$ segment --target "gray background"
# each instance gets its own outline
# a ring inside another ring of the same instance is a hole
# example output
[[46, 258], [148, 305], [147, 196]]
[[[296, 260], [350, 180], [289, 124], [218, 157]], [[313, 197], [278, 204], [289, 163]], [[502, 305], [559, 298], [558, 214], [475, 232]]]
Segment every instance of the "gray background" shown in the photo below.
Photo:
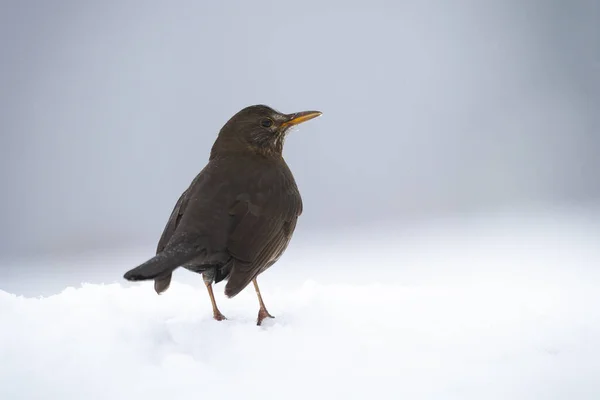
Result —
[[141, 245], [154, 247], [176, 199], [206, 162], [211, 145], [224, 121], [249, 104], [265, 103], [285, 112], [319, 108], [324, 116], [301, 127], [286, 142], [285, 156], [297, 179], [306, 207], [298, 228], [306, 238], [311, 232], [363, 227], [376, 228], [380, 221], [402, 225], [417, 220], [463, 212], [598, 202], [600, 195], [600, 7], [599, 1], [373, 1], [231, 2], [199, 1], [56, 1], [2, 1], [0, 11], [0, 184], [0, 254], [4, 257], [44, 256]]

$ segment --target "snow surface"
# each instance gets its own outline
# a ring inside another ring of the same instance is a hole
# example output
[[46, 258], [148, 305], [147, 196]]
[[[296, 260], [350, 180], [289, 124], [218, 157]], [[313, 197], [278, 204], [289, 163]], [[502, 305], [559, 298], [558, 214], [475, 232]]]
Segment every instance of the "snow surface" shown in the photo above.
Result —
[[[31, 268], [18, 279], [0, 280], [0, 383], [0, 399], [215, 399], [397, 398], [425, 399], [600, 399], [600, 272], [600, 218], [585, 216], [499, 219], [457, 224], [453, 222], [378, 235], [303, 238], [259, 281], [268, 309], [276, 318], [259, 327], [254, 324], [259, 306], [251, 287], [232, 300], [223, 297], [223, 285], [216, 286], [217, 302], [229, 321], [212, 321], [209, 299], [199, 277], [186, 271], [178, 272], [171, 288], [162, 296], [155, 295], [151, 283], [129, 284], [121, 281], [122, 272], [148, 254], [130, 254], [108, 268], [102, 283], [81, 284], [44, 297], [15, 295], [16, 281], [42, 289], [44, 281], [35, 281]], [[84, 264], [100, 268], [101, 259]]]

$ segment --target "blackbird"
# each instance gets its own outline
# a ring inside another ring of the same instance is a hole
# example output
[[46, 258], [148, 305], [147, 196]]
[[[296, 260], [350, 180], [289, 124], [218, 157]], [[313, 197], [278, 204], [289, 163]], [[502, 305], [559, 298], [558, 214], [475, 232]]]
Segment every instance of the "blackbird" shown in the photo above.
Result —
[[275, 263], [287, 248], [302, 210], [302, 200], [294, 178], [282, 155], [284, 140], [291, 127], [321, 115], [320, 111], [305, 111], [286, 115], [264, 105], [254, 105], [243, 109], [233, 116], [221, 129], [212, 147], [208, 163], [178, 199], [158, 243], [155, 256], [124, 274], [124, 278], [130, 281], [154, 280], [154, 288], [158, 295], [169, 288], [173, 271], [179, 267], [202, 274], [213, 307], [213, 318], [219, 321], [225, 319], [216, 304], [211, 284], [226, 280], [225, 295], [232, 299], [252, 281], [259, 301], [258, 326], [267, 317], [272, 318], [263, 302], [257, 282], [257, 277]]

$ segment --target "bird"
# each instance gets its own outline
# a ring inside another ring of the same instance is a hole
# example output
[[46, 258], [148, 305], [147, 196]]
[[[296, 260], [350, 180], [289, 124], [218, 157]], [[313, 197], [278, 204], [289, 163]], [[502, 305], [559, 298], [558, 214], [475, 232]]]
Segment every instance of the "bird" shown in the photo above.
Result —
[[211, 148], [207, 163], [177, 200], [158, 242], [155, 255], [122, 275], [128, 281], [154, 281], [154, 289], [159, 296], [169, 288], [174, 270], [180, 267], [201, 274], [211, 302], [214, 320], [221, 321], [227, 319], [217, 307], [212, 286], [225, 280], [224, 292], [227, 298], [233, 298], [252, 282], [259, 302], [257, 325], [261, 325], [265, 318], [275, 318], [267, 311], [256, 278], [277, 262], [288, 247], [303, 209], [303, 202], [293, 174], [283, 157], [283, 148], [286, 137], [293, 127], [322, 115], [321, 111], [306, 111], [284, 114], [262, 103], [246, 107], [236, 113], [222, 126]]

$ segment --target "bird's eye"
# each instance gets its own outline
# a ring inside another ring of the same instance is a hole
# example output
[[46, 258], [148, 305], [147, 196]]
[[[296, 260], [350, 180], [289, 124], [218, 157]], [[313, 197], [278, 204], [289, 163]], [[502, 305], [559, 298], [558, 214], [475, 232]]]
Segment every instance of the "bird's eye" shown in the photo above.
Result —
[[270, 119], [265, 119], [261, 121], [261, 126], [268, 128], [272, 126], [273, 125], [273, 121]]

